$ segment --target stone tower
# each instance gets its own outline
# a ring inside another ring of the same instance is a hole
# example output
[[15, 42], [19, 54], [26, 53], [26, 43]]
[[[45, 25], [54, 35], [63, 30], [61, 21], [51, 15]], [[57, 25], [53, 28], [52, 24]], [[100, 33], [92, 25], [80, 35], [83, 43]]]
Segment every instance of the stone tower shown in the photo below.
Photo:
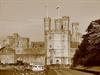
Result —
[[[45, 17], [44, 20], [44, 27], [45, 39], [46, 53], [46, 65], [55, 64], [62, 64], [66, 65], [69, 64], [69, 52], [70, 44], [69, 40], [70, 42], [69, 31], [69, 18], [68, 16], [64, 16], [62, 17], [60, 19], [60, 17], [56, 19], [52, 19], [49, 17]], [[54, 22], [54, 25], [51, 23]], [[52, 28], [53, 27], [55, 28]]]
[[78, 37], [79, 29], [79, 23], [77, 22], [73, 22], [72, 25], [72, 41], [75, 42], [79, 42], [79, 35]]

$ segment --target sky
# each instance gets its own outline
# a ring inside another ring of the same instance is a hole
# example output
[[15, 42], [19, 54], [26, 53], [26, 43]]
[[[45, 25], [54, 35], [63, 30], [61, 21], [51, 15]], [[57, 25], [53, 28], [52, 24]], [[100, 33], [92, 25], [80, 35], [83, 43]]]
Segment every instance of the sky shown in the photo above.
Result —
[[47, 3], [48, 7], [48, 16], [53, 17], [57, 17], [57, 12], [56, 8], [58, 4], [60, 7], [60, 16], [69, 16], [71, 22], [79, 22], [80, 26], [79, 25], [79, 29], [81, 33], [85, 33], [85, 31], [90, 22], [97, 19], [100, 19], [100, 0], [0, 0], [0, 38], [3, 38], [7, 36], [17, 32], [18, 33], [23, 37], [29, 37], [31, 40], [36, 41], [43, 41], [44, 39], [44, 30], [43, 19], [46, 15], [46, 9], [45, 7]]

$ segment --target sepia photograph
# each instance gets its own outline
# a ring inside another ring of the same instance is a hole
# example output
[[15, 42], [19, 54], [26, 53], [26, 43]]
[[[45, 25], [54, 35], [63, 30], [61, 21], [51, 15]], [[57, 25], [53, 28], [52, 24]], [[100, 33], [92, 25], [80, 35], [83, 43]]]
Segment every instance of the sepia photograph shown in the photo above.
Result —
[[100, 75], [100, 0], [0, 0], [0, 75]]

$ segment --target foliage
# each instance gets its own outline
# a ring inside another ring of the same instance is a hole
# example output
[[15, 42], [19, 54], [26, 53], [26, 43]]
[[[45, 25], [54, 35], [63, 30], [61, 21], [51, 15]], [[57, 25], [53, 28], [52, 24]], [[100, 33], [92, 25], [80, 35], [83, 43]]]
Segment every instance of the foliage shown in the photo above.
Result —
[[84, 66], [100, 66], [100, 19], [98, 20], [92, 21], [88, 27], [86, 31], [87, 32], [84, 36], [83, 34], [83, 39], [81, 43], [78, 48], [78, 49], [75, 54], [73, 60], [73, 66], [81, 65]]

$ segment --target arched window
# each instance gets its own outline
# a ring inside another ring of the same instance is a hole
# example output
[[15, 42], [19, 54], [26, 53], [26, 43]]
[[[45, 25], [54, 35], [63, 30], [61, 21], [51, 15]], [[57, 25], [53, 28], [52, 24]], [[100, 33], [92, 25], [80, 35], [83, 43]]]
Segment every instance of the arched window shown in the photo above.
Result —
[[56, 64], [59, 64], [59, 60], [56, 60]]
[[63, 30], [63, 25], [61, 25], [61, 30]]

